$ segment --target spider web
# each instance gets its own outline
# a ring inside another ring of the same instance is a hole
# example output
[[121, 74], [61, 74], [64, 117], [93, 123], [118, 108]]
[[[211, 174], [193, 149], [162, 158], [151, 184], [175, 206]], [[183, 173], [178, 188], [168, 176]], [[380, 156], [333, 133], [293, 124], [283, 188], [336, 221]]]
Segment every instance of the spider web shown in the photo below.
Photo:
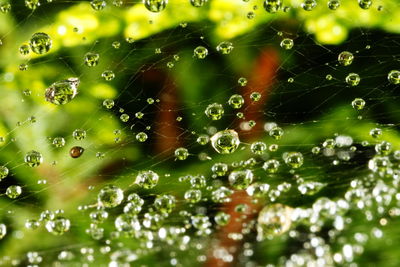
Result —
[[[388, 73], [399, 66], [399, 36], [382, 30], [358, 26], [356, 19], [347, 39], [338, 45], [320, 43], [316, 37], [304, 30], [308, 27], [301, 19], [289, 24], [288, 18], [279, 18], [253, 25], [249, 30], [230, 39], [235, 49], [227, 55], [222, 55], [215, 47], [225, 39], [214, 32], [217, 25], [205, 20], [183, 21], [132, 42], [123, 34], [125, 23], [120, 11], [142, 3], [128, 2], [117, 8], [108, 3], [105, 11], [94, 11], [87, 1], [53, 1], [30, 11], [21, 3], [13, 1], [10, 13], [2, 15], [13, 19], [2, 33], [2, 54], [8, 55], [2, 65], [2, 133], [5, 139], [1, 148], [2, 165], [9, 169], [9, 175], [0, 182], [1, 193], [14, 184], [22, 187], [22, 194], [14, 199], [2, 195], [2, 220], [8, 231], [1, 241], [2, 265], [76, 266], [96, 264], [114, 266], [188, 265], [227, 266], [233, 263], [244, 266], [317, 264], [321, 265], [350, 264], [384, 261], [394, 266], [399, 263], [395, 251], [398, 241], [394, 237], [398, 230], [397, 156], [398, 86], [388, 82]], [[97, 34], [85, 36], [85, 26], [75, 25], [76, 29], [58, 24], [55, 14], [79, 5], [91, 16], [104, 19], [102, 12], [121, 24], [120, 29], [103, 34], [113, 27], [99, 29]], [[263, 207], [269, 207], [281, 203], [291, 210], [289, 231], [257, 242], [257, 217]], [[126, 236], [115, 229], [115, 219], [121, 215], [129, 193], [137, 193], [145, 202], [137, 217], [142, 225], [139, 237]], [[43, 29], [56, 29], [59, 35], [50, 54], [19, 56], [18, 48], [30, 35]], [[45, 101], [44, 90], [53, 83], [71, 77], [80, 78], [79, 93], [68, 105], [56, 106]], [[124, 191], [125, 199], [118, 207], [106, 210], [109, 216], [102, 224], [90, 220], [90, 212], [101, 208], [97, 200], [98, 192], [108, 184], [116, 185]], [[234, 154], [219, 155], [209, 143], [202, 145], [197, 142], [199, 135], [211, 136], [224, 129], [235, 129], [242, 143]], [[230, 172], [248, 168], [254, 175], [254, 182], [268, 184], [269, 190], [257, 198], [231, 186], [227, 178]], [[153, 201], [161, 195], [173, 195], [177, 205], [158, 227], [146, 229], [142, 224], [146, 214], [154, 211]], [[72, 227], [63, 234], [54, 236], [45, 229], [46, 221], [38, 218], [47, 210], [69, 219]], [[152, 170], [160, 176], [157, 186], [148, 191], [136, 185], [136, 176], [142, 170]], [[26, 153], [32, 149], [42, 153], [45, 162], [38, 168], [30, 168], [23, 162]], [[225, 108], [222, 119], [214, 121], [205, 115], [206, 106], [218, 102]], [[301, 152], [305, 163], [299, 168], [292, 168], [284, 162], [288, 152]], [[215, 203], [211, 195], [223, 186], [233, 191], [229, 203]], [[262, 2], [249, 2], [244, 9], [243, 21], [251, 20], [248, 12], [255, 12], [255, 20], [263, 11]], [[100, 54], [99, 65], [89, 69], [83, 62], [88, 51]], [[198, 188], [203, 193], [200, 201], [191, 204], [184, 196], [186, 191]], [[229, 173], [217, 178], [210, 168], [216, 163], [229, 164]], [[348, 66], [339, 65], [338, 56], [344, 50], [354, 54], [354, 62]], [[234, 94], [241, 94], [245, 101], [241, 109], [230, 108], [228, 100]], [[281, 163], [277, 173], [268, 173], [262, 165], [273, 158]], [[232, 217], [226, 226], [216, 225], [215, 216], [222, 210]], [[356, 73], [362, 78], [358, 86], [351, 86], [345, 82], [348, 73]], [[264, 142], [268, 148], [260, 155], [252, 153], [251, 145], [257, 141]], [[274, 123], [285, 131], [281, 139], [272, 139], [270, 128]], [[210, 223], [195, 227], [192, 218], [197, 214], [208, 216]], [[177, 160], [174, 151], [180, 147], [186, 148], [190, 155], [183, 161]], [[193, 51], [199, 46], [207, 47], [209, 54], [203, 59], [196, 58]], [[68, 151], [74, 146], [81, 146], [85, 150], [79, 158], [71, 158]], [[390, 168], [369, 168], [377, 159], [388, 159]], [[76, 129], [84, 129], [88, 135], [82, 140], [75, 140], [71, 133]], [[351, 107], [354, 98], [361, 98], [367, 103], [361, 111]], [[55, 148], [51, 141], [60, 135], [66, 139], [66, 146]], [[376, 152], [384, 140], [393, 146], [388, 154]], [[294, 47], [287, 50], [279, 45], [284, 38], [293, 39]], [[36, 229], [26, 229], [25, 222], [34, 219], [42, 224]], [[108, 82], [100, 75], [106, 70], [112, 70], [116, 77]], [[369, 134], [372, 128], [382, 128], [383, 136], [375, 139]], [[206, 185], [191, 184], [192, 177], [204, 176]], [[110, 110], [102, 104], [105, 99], [113, 99], [115, 104]], [[149, 137], [141, 143], [136, 136], [141, 131]], [[262, 93], [259, 101], [251, 100], [254, 92]], [[299, 1], [292, 1], [292, 10], [299, 10]], [[394, 10], [383, 9], [382, 16], [390, 16]], [[156, 13], [148, 24], [160, 23]], [[26, 71], [17, 70], [22, 63], [29, 65]], [[242, 87], [237, 81], [244, 77], [248, 83]], [[387, 255], [380, 250], [391, 242]], [[164, 231], [175, 231], [175, 235], [164, 237]], [[130, 115], [126, 123], [120, 119], [122, 114]], [[375, 2], [371, 9], [361, 12], [371, 12], [379, 7]], [[327, 145], [331, 140], [337, 141], [333, 148]], [[138, 112], [143, 113], [143, 118], [135, 117]], [[326, 13], [332, 12], [323, 4]]]

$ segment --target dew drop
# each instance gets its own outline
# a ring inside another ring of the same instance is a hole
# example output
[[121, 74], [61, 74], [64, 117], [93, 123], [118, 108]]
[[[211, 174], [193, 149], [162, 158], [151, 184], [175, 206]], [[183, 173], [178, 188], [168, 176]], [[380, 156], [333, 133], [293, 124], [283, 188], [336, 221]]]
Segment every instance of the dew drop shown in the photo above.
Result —
[[41, 153], [33, 150], [26, 153], [24, 160], [27, 165], [31, 167], [36, 167], [40, 165], [43, 161], [43, 157]]
[[9, 172], [9, 169], [5, 166], [0, 166], [0, 181], [8, 176]]
[[217, 120], [221, 119], [224, 113], [224, 110], [222, 105], [217, 103], [213, 103], [213, 104], [208, 105], [206, 109], [205, 110], [205, 114], [210, 118], [213, 120]]
[[301, 5], [302, 8], [306, 11], [312, 11], [317, 5], [317, 4], [316, 0], [304, 0]]
[[159, 175], [153, 171], [149, 170], [145, 171], [140, 171], [136, 177], [135, 183], [142, 187], [146, 189], [150, 189], [156, 186], [159, 180]]
[[352, 64], [354, 57], [354, 55], [350, 52], [346, 51], [342, 51], [338, 56], [338, 61], [341, 65], [346, 66]]
[[199, 46], [194, 49], [194, 57], [198, 58], [199, 59], [204, 59], [208, 54], [208, 49], [203, 46]]
[[340, 7], [340, 0], [329, 0], [328, 3], [328, 8], [332, 10], [335, 10]]
[[99, 55], [98, 53], [91, 52], [87, 52], [84, 57], [84, 61], [85, 65], [89, 67], [93, 67], [97, 65], [98, 65], [100, 56]]
[[361, 98], [355, 98], [352, 102], [351, 104], [354, 109], [357, 110], [362, 110], [365, 106], [366, 102]]
[[359, 75], [355, 73], [351, 73], [347, 75], [345, 79], [346, 83], [352, 86], [356, 86], [360, 83], [360, 79], [361, 80]]
[[274, 13], [278, 12], [282, 7], [282, 0], [265, 0], [263, 5], [265, 10], [268, 12], [273, 14]]
[[74, 139], [80, 141], [78, 140], [82, 140], [86, 138], [86, 131], [82, 129], [75, 129], [72, 134], [72, 135]]
[[294, 41], [292, 39], [288, 38], [285, 38], [281, 41], [280, 46], [283, 48], [287, 50], [288, 50], [292, 49], [294, 45]]
[[1, 223], [0, 224], [0, 239], [3, 239], [7, 233], [7, 228], [5, 224]]
[[48, 52], [52, 46], [52, 41], [49, 35], [45, 33], [41, 32], [39, 32], [34, 34], [33, 34], [30, 40], [30, 47], [33, 52], [37, 54], [43, 54]]
[[117, 206], [120, 205], [124, 198], [124, 194], [122, 190], [118, 187], [114, 185], [108, 185], [103, 188], [102, 188], [98, 194], [98, 204], [103, 207], [108, 208], [112, 208]]
[[11, 8], [11, 4], [9, 3], [1, 3], [0, 6], [0, 12], [5, 13], [6, 15], [6, 13], [10, 12]]
[[370, 8], [372, 4], [372, 0], [358, 0], [358, 2], [359, 6], [363, 9], [368, 9]]
[[191, 5], [195, 7], [201, 7], [208, 1], [206, 0], [190, 0]]
[[254, 102], [256, 102], [260, 100], [262, 95], [260, 94], [262, 93], [256, 92], [252, 92], [250, 95], [250, 99]]
[[189, 154], [188, 150], [186, 148], [182, 147], [178, 148], [177, 148], [174, 153], [176, 159], [181, 160], [186, 160], [188, 158]]
[[68, 78], [68, 79], [56, 82], [46, 89], [45, 93], [45, 97], [46, 101], [50, 102], [56, 105], [63, 105], [69, 103], [78, 93], [78, 87], [80, 83], [79, 79], [77, 78]]
[[49, 232], [55, 235], [61, 235], [70, 230], [70, 220], [66, 218], [61, 216], [58, 216], [53, 219], [48, 221], [47, 222], [45, 226], [48, 232]]
[[143, 0], [144, 5], [149, 11], [154, 12], [160, 12], [165, 9], [168, 3], [168, 0]]
[[226, 130], [220, 131], [214, 134], [211, 138], [211, 142], [212, 146], [218, 153], [223, 154], [229, 154], [235, 152], [238, 147], [240, 143], [239, 137], [237, 132], [234, 130], [228, 129], [230, 130]]
[[284, 156], [284, 160], [286, 164], [292, 168], [298, 168], [302, 166], [304, 161], [303, 156], [300, 152], [290, 152], [285, 155]]
[[238, 84], [243, 87], [247, 85], [248, 82], [246, 78], [242, 77], [241, 76], [238, 80]]
[[52, 143], [55, 147], [59, 148], [64, 146], [66, 142], [64, 138], [62, 137], [55, 137], [52, 142]]
[[290, 229], [291, 223], [291, 215], [293, 211], [291, 207], [281, 204], [272, 204], [263, 208], [260, 212], [258, 216], [257, 223], [257, 240], [261, 241], [267, 238], [270, 239], [274, 237], [282, 234], [286, 232]]
[[72, 158], [78, 158], [83, 154], [84, 150], [84, 148], [79, 146], [75, 146], [71, 148], [69, 153]]
[[400, 84], [400, 71], [398, 70], [394, 70], [390, 71], [387, 77], [389, 82], [392, 84]]
[[113, 71], [109, 70], [105, 70], [101, 75], [104, 79], [104, 80], [109, 81], [113, 80], [115, 77], [115, 75]]
[[248, 169], [244, 170], [236, 171], [232, 171], [228, 177], [229, 182], [232, 187], [240, 190], [245, 189], [252, 183], [253, 179], [254, 176], [252, 171]]
[[144, 142], [148, 139], [148, 135], [144, 132], [140, 132], [136, 134], [136, 140], [140, 142]]
[[91, 7], [95, 10], [98, 11], [102, 10], [106, 7], [106, 3], [107, 4], [105, 0], [91, 0], [90, 3]]
[[21, 195], [22, 191], [22, 190], [21, 186], [16, 185], [12, 185], [10, 186], [6, 189], [6, 193], [5, 193], [10, 199], [14, 199]]
[[224, 42], [219, 43], [217, 47], [216, 48], [217, 51], [222, 54], [227, 55], [225, 54], [230, 54], [234, 48], [233, 44], [232, 43], [228, 41], [224, 41]]
[[231, 107], [235, 109], [239, 109], [243, 106], [244, 102], [244, 98], [240, 95], [238, 94], [234, 94], [229, 98], [228, 103]]
[[110, 109], [114, 107], [114, 100], [110, 99], [106, 99], [103, 101], [103, 105], [106, 109]]

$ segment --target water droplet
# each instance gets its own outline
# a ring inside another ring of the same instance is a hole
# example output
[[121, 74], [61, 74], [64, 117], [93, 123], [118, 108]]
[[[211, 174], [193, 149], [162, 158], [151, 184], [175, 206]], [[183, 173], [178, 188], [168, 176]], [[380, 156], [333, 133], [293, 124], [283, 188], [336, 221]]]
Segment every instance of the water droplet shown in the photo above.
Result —
[[228, 171], [228, 165], [224, 163], [215, 163], [211, 168], [212, 171], [215, 175], [220, 176], [225, 176]]
[[252, 171], [248, 169], [244, 170], [236, 171], [232, 171], [228, 177], [229, 182], [232, 187], [240, 190], [245, 189], [252, 183], [253, 179], [254, 176]]
[[198, 140], [196, 140], [198, 144], [202, 145], [206, 145], [209, 141], [210, 139], [208, 135], [201, 135], [196, 139]]
[[4, 237], [7, 233], [7, 228], [5, 224], [1, 223], [0, 224], [0, 239], [3, 239]]
[[37, 54], [43, 54], [48, 52], [52, 46], [52, 41], [50, 37], [50, 36], [45, 33], [41, 32], [40, 32], [33, 34], [30, 40], [30, 47], [33, 52]]
[[[112, 41], [112, 47], [115, 49], [119, 49], [121, 45], [122, 44], [118, 41], [114, 41], [113, 43]], [[132, 41], [128, 40], [126, 41], [129, 43]]]
[[110, 109], [114, 107], [114, 100], [110, 99], [105, 99], [103, 102], [103, 106], [108, 109]]
[[281, 204], [273, 204], [265, 207], [261, 210], [258, 216], [257, 223], [257, 240], [261, 241], [267, 238], [270, 239], [274, 237], [282, 234], [286, 232], [290, 229], [291, 223], [291, 215], [293, 210], [291, 207]]
[[366, 103], [363, 99], [359, 98], [355, 98], [352, 102], [351, 104], [354, 109], [357, 110], [362, 110], [364, 108]]
[[22, 188], [20, 186], [16, 185], [12, 185], [10, 186], [6, 189], [6, 193], [5, 193], [10, 199], [14, 199], [21, 195], [22, 191]]
[[101, 208], [102, 209], [99, 209], [90, 213], [90, 215], [89, 215], [92, 222], [97, 223], [101, 223], [105, 221], [108, 217], [108, 212]]
[[26, 153], [24, 160], [27, 165], [31, 167], [36, 167], [40, 165], [43, 161], [43, 156], [38, 152], [33, 150]]
[[228, 103], [232, 108], [237, 109], [241, 108], [243, 106], [244, 102], [244, 98], [242, 96], [238, 94], [235, 94], [233, 95], [229, 98]]
[[280, 137], [282, 137], [284, 133], [283, 129], [277, 126], [273, 127], [269, 132], [269, 135], [275, 139], [278, 140], [282, 138]]
[[217, 120], [221, 119], [224, 113], [224, 110], [222, 105], [217, 103], [213, 103], [213, 104], [208, 105], [206, 109], [205, 110], [205, 114], [210, 118], [213, 120]]
[[292, 49], [294, 45], [294, 41], [292, 39], [288, 38], [285, 38], [281, 41], [280, 46], [283, 48], [287, 50], [288, 50]]
[[154, 202], [154, 206], [157, 210], [161, 212], [170, 213], [174, 208], [176, 204], [176, 200], [174, 196], [170, 195], [161, 195], [157, 196]]
[[372, 0], [358, 0], [358, 2], [359, 6], [363, 9], [368, 9], [370, 8], [372, 4]]
[[238, 84], [243, 87], [247, 85], [248, 82], [246, 78], [242, 77], [241, 76], [238, 80]]
[[208, 49], [202, 46], [199, 46], [194, 49], [194, 57], [198, 58], [199, 59], [204, 59], [208, 54]]
[[83, 154], [84, 150], [84, 148], [79, 146], [75, 146], [71, 148], [69, 153], [72, 158], [78, 158]]
[[264, 142], [260, 141], [259, 141], [252, 143], [250, 147], [251, 152], [257, 155], [261, 155], [266, 151], [267, 147], [267, 146]]
[[345, 80], [347, 84], [351, 85], [352, 86], [357, 86], [360, 82], [360, 76], [358, 74], [354, 73], [351, 73], [347, 75]]
[[282, 7], [282, 0], [265, 0], [263, 5], [265, 10], [270, 13], [275, 13], [281, 9]]
[[190, 0], [190, 4], [191, 2], [192, 6], [197, 7], [201, 7], [208, 1], [206, 0]]
[[19, 47], [19, 51], [21, 55], [28, 55], [30, 51], [29, 45], [25, 44], [24, 44]]
[[301, 5], [302, 8], [306, 11], [310, 11], [314, 9], [317, 5], [317, 4], [316, 0], [304, 0], [302, 4]]
[[231, 42], [227, 41], [222, 41], [224, 42], [219, 43], [217, 47], [216, 46], [216, 50], [222, 54], [227, 55], [225, 54], [230, 54], [234, 48], [233, 44]]
[[11, 9], [11, 4], [9, 3], [4, 3], [0, 4], [0, 11], [3, 13], [8, 13]]
[[160, 12], [165, 9], [168, 3], [168, 0], [143, 0], [143, 2], [145, 6], [149, 11], [154, 12]]
[[159, 175], [153, 171], [149, 170], [145, 171], [142, 171], [137, 174], [135, 183], [142, 187], [146, 189], [150, 189], [156, 186], [158, 182], [159, 178]]
[[219, 212], [215, 215], [214, 220], [216, 223], [217, 224], [221, 226], [224, 226], [228, 224], [230, 220], [231, 216], [227, 213], [221, 211]]
[[75, 129], [72, 134], [73, 138], [76, 140], [82, 140], [86, 138], [86, 131], [82, 129]]
[[262, 167], [266, 172], [271, 173], [276, 173], [278, 171], [280, 164], [278, 160], [274, 159], [270, 159], [270, 160], [265, 161]]
[[342, 51], [338, 56], [338, 61], [341, 65], [346, 66], [352, 64], [354, 57], [354, 55], [350, 52], [346, 51]]
[[284, 155], [284, 159], [285, 163], [291, 167], [292, 168], [298, 168], [302, 166], [304, 161], [303, 156], [300, 152], [290, 152]]
[[108, 185], [103, 188], [102, 188], [98, 194], [98, 204], [106, 208], [112, 208], [117, 206], [120, 205], [124, 198], [124, 194], [122, 190], [118, 187], [113, 185]]
[[400, 84], [400, 71], [398, 70], [393, 70], [389, 72], [388, 77], [387, 77], [389, 82], [392, 84]]
[[190, 203], [196, 203], [200, 201], [202, 196], [202, 194], [200, 190], [196, 189], [189, 189], [191, 190], [187, 190], [184, 195], [185, 200], [189, 202]]
[[130, 118], [129, 115], [124, 113], [125, 114], [121, 114], [120, 119], [122, 122], [128, 122], [129, 118]]
[[8, 176], [9, 172], [9, 169], [5, 166], [0, 166], [0, 181]]
[[55, 235], [61, 235], [68, 231], [70, 228], [70, 220], [66, 218], [61, 216], [58, 216], [53, 219], [48, 221], [47, 222], [45, 226], [48, 232], [49, 232]]
[[144, 142], [148, 139], [148, 135], [144, 132], [140, 132], [136, 134], [136, 140], [140, 142]]
[[254, 102], [256, 102], [260, 100], [262, 95], [260, 94], [262, 93], [256, 92], [252, 92], [250, 95], [250, 99]]
[[84, 57], [84, 61], [85, 65], [89, 67], [93, 67], [97, 65], [98, 65], [100, 56], [99, 55], [98, 53], [91, 52], [87, 52]]
[[177, 148], [174, 153], [176, 159], [181, 160], [186, 160], [189, 155], [189, 153], [187, 149], [183, 147], [179, 147], [181, 148]]
[[26, 220], [25, 224], [25, 228], [30, 229], [28, 230], [33, 230], [37, 229], [40, 225], [40, 222], [37, 220], [33, 219], [30, 219]]
[[130, 234], [138, 233], [136, 232], [140, 231], [141, 227], [140, 223], [138, 219], [135, 215], [125, 214], [120, 214], [115, 220], [115, 227], [118, 231]]
[[340, 7], [340, 0], [329, 0], [328, 3], [328, 8], [332, 10], [335, 10]]
[[35, 10], [39, 5], [40, 7], [40, 3], [39, 0], [25, 0], [25, 6], [30, 9], [33, 10]]
[[98, 11], [102, 10], [106, 7], [106, 3], [107, 4], [105, 0], [92, 0], [90, 3], [91, 7], [95, 10]]
[[229, 154], [235, 152], [238, 147], [240, 143], [239, 137], [237, 132], [234, 130], [228, 129], [230, 130], [226, 130], [220, 131], [215, 134], [211, 137], [211, 142], [212, 146], [218, 153], [223, 154]]
[[101, 75], [106, 81], [110, 81], [114, 79], [115, 77], [115, 75], [113, 71], [109, 70], [105, 70]]
[[46, 101], [50, 102], [56, 105], [63, 105], [68, 103], [69, 102], [77, 95], [80, 82], [78, 78], [68, 78], [68, 79], [56, 82], [46, 89], [45, 93], [45, 97]]
[[371, 137], [376, 138], [380, 138], [382, 135], [382, 129], [378, 128], [373, 128], [375, 129], [371, 129], [369, 133]]
[[64, 138], [62, 137], [55, 137], [52, 142], [52, 143], [55, 147], [59, 148], [64, 146], [66, 142]]

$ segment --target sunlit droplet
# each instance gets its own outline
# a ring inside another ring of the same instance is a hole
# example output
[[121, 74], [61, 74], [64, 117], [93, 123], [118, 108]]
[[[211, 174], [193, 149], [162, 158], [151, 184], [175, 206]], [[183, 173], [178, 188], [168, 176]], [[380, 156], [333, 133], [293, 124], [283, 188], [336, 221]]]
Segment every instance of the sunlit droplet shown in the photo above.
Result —
[[237, 132], [234, 130], [228, 129], [230, 130], [225, 130], [218, 132], [211, 137], [211, 142], [212, 146], [218, 153], [223, 154], [229, 154], [235, 152], [238, 147], [240, 143], [239, 137]]
[[43, 54], [48, 52], [52, 46], [52, 41], [49, 35], [45, 33], [41, 32], [39, 32], [34, 34], [33, 34], [30, 40], [30, 47], [33, 52], [37, 54]]

